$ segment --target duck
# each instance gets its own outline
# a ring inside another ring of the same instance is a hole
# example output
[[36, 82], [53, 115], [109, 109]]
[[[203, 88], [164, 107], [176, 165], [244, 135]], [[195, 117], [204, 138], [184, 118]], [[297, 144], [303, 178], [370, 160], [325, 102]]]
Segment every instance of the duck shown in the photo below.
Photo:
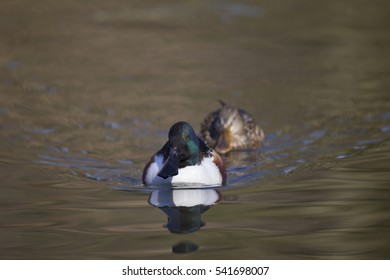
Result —
[[197, 136], [192, 126], [188, 122], [181, 121], [173, 124], [168, 133], [168, 140], [158, 152], [156, 152], [146, 164], [143, 171], [142, 179], [143, 185], [169, 185], [192, 184], [199, 184], [208, 186], [213, 185], [225, 185], [226, 181], [226, 170], [222, 160], [218, 153], [207, 145], [202, 139]]
[[201, 124], [200, 136], [212, 148], [216, 150], [220, 154], [226, 154], [232, 150], [249, 149], [260, 147], [265, 140], [265, 136], [263, 131], [256, 123], [251, 115], [244, 110], [227, 104], [220, 100], [221, 108], [208, 114]]

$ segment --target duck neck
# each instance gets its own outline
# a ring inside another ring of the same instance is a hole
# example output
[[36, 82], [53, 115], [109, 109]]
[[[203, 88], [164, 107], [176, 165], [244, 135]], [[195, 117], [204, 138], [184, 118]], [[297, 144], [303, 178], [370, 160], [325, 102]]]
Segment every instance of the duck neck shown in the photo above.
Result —
[[187, 145], [189, 152], [190, 156], [188, 160], [187, 158], [187, 162], [191, 165], [193, 165], [197, 164], [199, 157], [199, 148], [198, 143], [196, 143], [193, 141], [189, 141], [187, 144]]

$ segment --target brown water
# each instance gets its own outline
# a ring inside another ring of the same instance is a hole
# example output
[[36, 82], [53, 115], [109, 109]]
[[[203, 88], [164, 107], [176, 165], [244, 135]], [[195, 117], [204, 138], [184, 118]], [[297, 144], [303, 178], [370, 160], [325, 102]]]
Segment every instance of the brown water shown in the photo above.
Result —
[[[174, 1], [84, 1], [15, 0], [0, 2], [0, 259], [7, 259], [280, 259], [390, 259], [390, 6], [388, 1]], [[258, 150], [235, 152], [223, 158], [228, 166], [228, 183], [226, 187], [204, 191], [183, 191], [179, 194], [194, 199], [193, 204], [176, 208], [171, 205], [178, 192], [142, 187], [140, 178], [144, 164], [166, 141], [168, 128], [178, 120], [188, 121], [198, 130], [204, 115], [218, 107], [218, 98], [249, 111], [263, 128], [267, 137], [266, 145]], [[170, 233], [176, 229], [191, 232], [186, 234]], [[192, 251], [187, 254], [174, 254], [173, 251]], [[167, 214], [172, 217], [167, 226]]]

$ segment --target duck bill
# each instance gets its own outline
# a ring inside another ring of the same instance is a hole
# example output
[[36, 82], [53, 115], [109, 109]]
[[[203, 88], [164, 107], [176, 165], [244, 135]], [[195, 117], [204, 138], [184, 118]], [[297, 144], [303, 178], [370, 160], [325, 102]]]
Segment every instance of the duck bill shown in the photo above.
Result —
[[229, 129], [225, 130], [220, 134], [220, 135], [218, 139], [217, 144], [215, 147], [215, 150], [219, 153], [223, 154], [227, 153], [232, 150], [231, 143], [231, 133]]
[[179, 158], [177, 155], [177, 151], [176, 148], [172, 148], [169, 153], [169, 155], [167, 159], [161, 169], [158, 174], [158, 176], [164, 178], [162, 179], [167, 179], [168, 177], [172, 177], [178, 175], [178, 171], [180, 159]]

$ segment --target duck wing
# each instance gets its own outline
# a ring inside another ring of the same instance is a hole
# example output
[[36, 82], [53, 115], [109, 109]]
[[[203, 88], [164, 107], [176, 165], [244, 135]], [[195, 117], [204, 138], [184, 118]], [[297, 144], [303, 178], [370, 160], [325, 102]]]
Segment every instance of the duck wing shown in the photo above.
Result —
[[264, 140], [265, 138], [263, 130], [258, 126], [251, 115], [244, 110], [242, 109], [238, 109], [238, 111], [244, 122], [245, 133], [247, 137], [248, 146], [249, 148], [254, 147], [260, 146]]

